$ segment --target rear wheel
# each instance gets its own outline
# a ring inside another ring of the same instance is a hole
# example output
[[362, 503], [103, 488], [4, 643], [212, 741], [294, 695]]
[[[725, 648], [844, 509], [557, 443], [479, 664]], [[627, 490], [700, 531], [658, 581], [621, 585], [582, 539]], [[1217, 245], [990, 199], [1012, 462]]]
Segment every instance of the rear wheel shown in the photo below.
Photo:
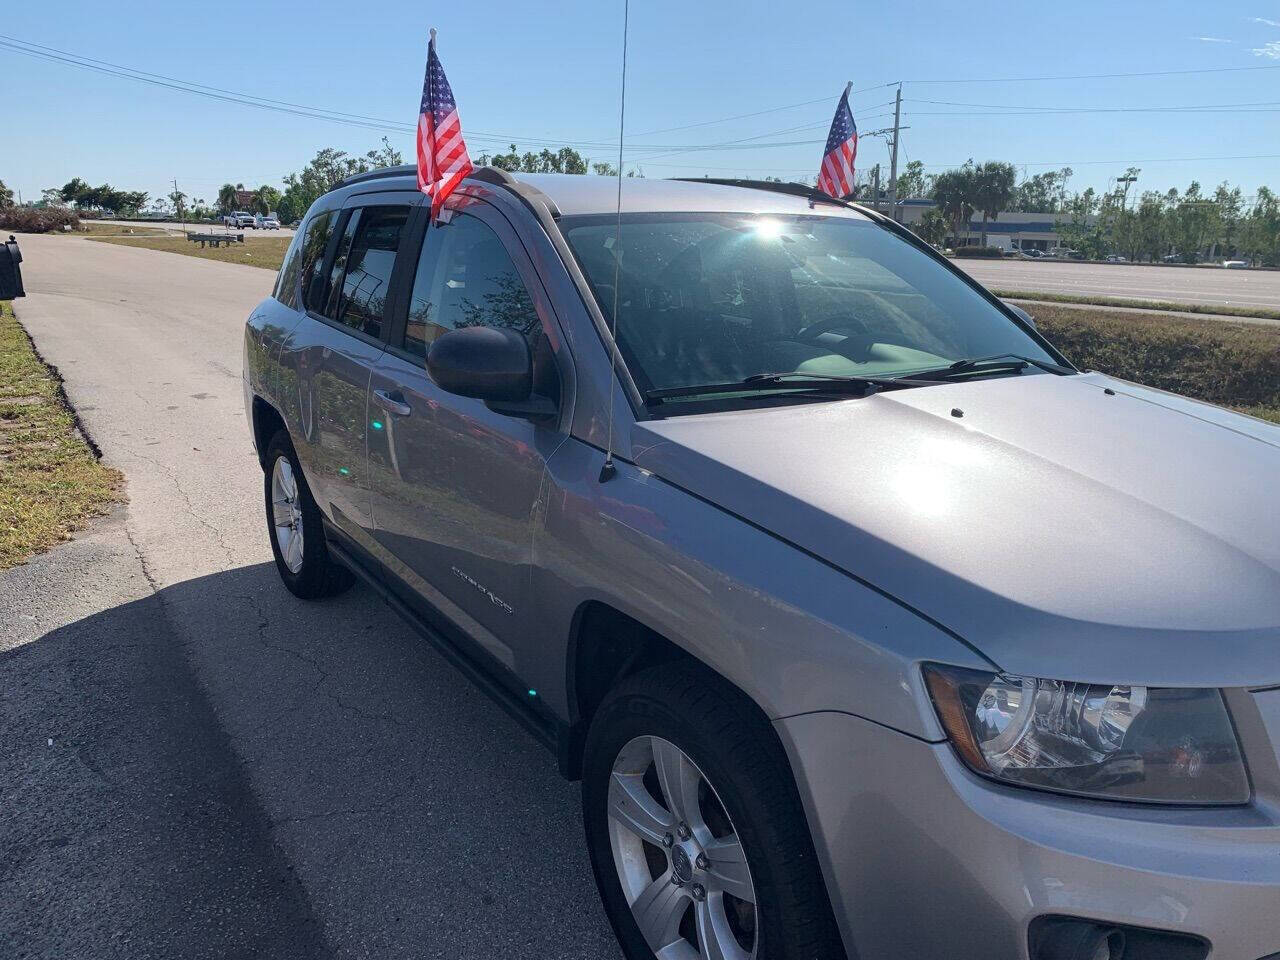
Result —
[[269, 536], [278, 571], [287, 588], [301, 599], [315, 599], [341, 593], [353, 585], [353, 574], [330, 557], [325, 539], [321, 514], [306, 483], [287, 432], [280, 429], [268, 444], [264, 477], [265, 508]]
[[774, 732], [752, 704], [716, 676], [695, 664], [651, 669], [627, 680], [604, 701], [592, 722], [584, 753], [584, 819], [595, 876], [610, 920], [629, 960], [809, 960], [844, 956], [790, 768]]

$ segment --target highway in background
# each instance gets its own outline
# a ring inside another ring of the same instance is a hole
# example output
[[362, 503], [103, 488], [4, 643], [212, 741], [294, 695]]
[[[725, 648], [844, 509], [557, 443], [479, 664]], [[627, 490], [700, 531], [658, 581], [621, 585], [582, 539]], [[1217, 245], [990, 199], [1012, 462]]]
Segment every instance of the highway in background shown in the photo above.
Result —
[[1139, 300], [1161, 300], [1179, 303], [1280, 310], [1280, 270], [1235, 270], [1207, 267], [1090, 263], [1073, 261], [983, 260], [956, 258], [953, 262], [989, 288], [1043, 293], [1117, 297]]

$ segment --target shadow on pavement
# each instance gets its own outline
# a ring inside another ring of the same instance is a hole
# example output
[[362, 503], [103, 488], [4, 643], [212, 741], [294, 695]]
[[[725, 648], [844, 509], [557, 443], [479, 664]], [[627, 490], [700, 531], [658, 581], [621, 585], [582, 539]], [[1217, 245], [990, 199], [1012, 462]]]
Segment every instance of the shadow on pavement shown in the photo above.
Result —
[[552, 758], [363, 588], [317, 605], [300, 602], [284, 591], [271, 564], [258, 564], [187, 581], [72, 623], [0, 656], [0, 797], [0, 939], [5, 957], [616, 957], [618, 953], [598, 903], [583, 846], [576, 785], [560, 781]]

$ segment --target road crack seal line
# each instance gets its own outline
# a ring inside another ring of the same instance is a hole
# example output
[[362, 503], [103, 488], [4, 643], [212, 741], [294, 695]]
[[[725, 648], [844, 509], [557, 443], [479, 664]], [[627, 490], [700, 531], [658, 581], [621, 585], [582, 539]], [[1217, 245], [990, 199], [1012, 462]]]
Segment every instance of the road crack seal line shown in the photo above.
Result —
[[222, 552], [226, 555], [228, 566], [235, 566], [236, 562], [234, 552], [225, 542], [222, 530], [217, 526], [204, 518], [197, 512], [189, 494], [184, 490], [177, 474], [171, 466], [135, 450], [129, 450], [131, 454], [138, 459], [146, 461], [152, 464], [168, 477], [186, 505], [189, 516], [212, 534], [214, 540]]

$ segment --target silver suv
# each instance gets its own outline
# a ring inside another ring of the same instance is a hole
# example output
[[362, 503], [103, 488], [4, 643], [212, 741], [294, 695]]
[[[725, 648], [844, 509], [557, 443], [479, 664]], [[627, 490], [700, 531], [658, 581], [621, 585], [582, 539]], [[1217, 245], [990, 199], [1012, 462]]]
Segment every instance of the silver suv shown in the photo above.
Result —
[[1033, 326], [906, 231], [875, 213], [785, 184], [627, 180], [619, 215], [613, 179], [475, 171], [432, 224], [410, 167], [356, 176], [315, 203], [293, 240], [273, 294], [253, 311], [245, 331], [244, 392], [264, 479], [268, 533], [283, 583], [302, 599], [333, 595], [360, 577], [554, 753], [565, 776], [582, 780], [586, 844], [607, 913], [630, 960], [857, 958], [1258, 959], [1280, 948], [1280, 429], [1241, 415], [1073, 368]]

